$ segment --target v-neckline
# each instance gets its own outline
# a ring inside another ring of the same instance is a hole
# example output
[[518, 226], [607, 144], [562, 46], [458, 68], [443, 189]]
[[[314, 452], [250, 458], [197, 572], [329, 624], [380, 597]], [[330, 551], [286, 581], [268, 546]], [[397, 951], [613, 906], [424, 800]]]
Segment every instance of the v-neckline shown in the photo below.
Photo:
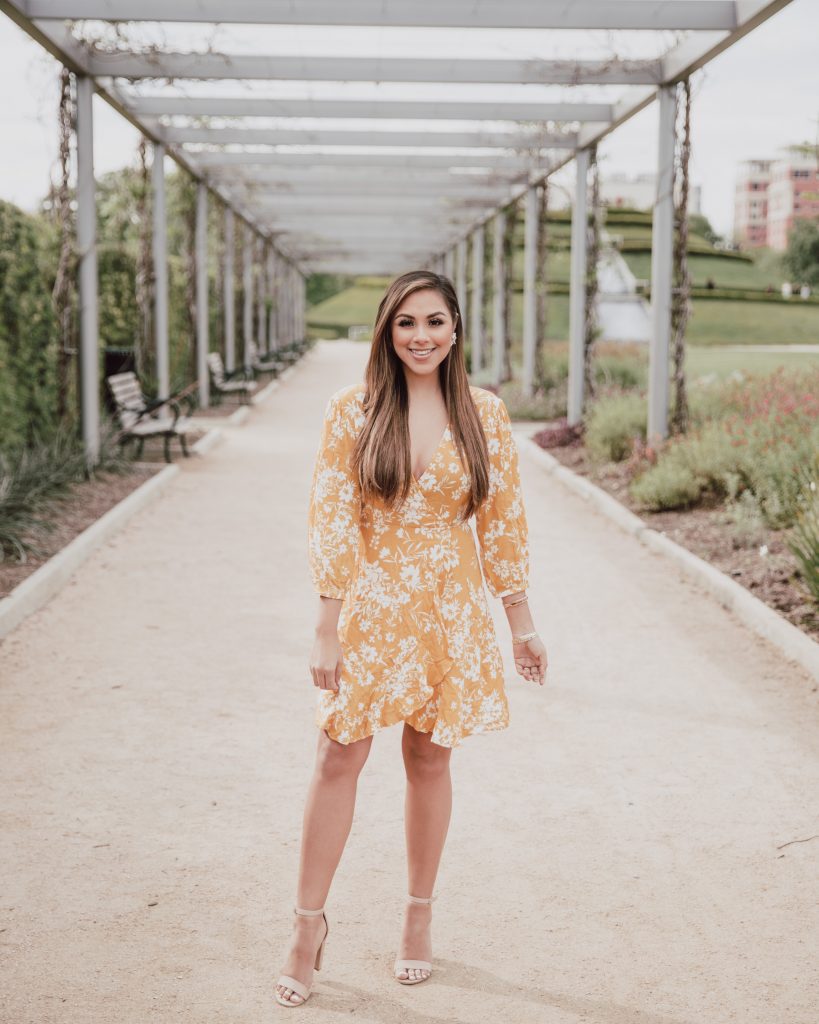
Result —
[[416, 484], [420, 484], [424, 477], [428, 474], [435, 462], [439, 451], [443, 444], [447, 436], [450, 429], [450, 422], [447, 422], [442, 434], [434, 450], [429, 463], [421, 475], [417, 477], [412, 473], [413, 479]]

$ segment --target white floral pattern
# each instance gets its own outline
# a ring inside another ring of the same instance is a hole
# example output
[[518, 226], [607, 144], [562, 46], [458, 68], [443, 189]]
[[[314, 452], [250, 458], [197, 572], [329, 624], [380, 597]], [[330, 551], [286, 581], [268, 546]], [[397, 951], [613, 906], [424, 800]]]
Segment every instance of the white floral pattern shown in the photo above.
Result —
[[481, 574], [494, 597], [527, 589], [529, 569], [528, 529], [519, 481], [518, 456], [505, 403], [489, 391], [470, 387], [486, 435], [490, 460], [489, 495], [474, 519], [481, 562], [470, 526], [457, 518], [470, 484], [448, 426], [425, 473], [413, 483], [403, 507], [391, 511], [378, 499], [364, 504], [349, 464], [354, 444], [364, 422], [362, 383], [338, 390], [329, 400], [313, 474], [308, 512], [308, 554], [312, 582], [318, 594], [343, 599], [338, 626], [343, 662], [338, 690], [317, 690], [316, 724], [341, 743], [351, 743], [397, 721], [406, 721], [441, 746], [456, 747], [465, 735], [505, 728], [509, 720], [502, 660]]

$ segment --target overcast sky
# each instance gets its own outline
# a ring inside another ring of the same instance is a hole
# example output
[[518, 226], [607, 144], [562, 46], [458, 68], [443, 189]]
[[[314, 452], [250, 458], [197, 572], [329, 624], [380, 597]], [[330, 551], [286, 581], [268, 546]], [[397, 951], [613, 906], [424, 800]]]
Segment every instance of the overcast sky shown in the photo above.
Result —
[[[776, 155], [780, 147], [806, 141], [816, 142], [819, 130], [819, 0], [792, 0], [791, 4], [694, 76], [692, 178], [702, 189], [703, 210], [719, 232], [726, 233], [732, 229], [734, 180], [738, 160]], [[32, 210], [46, 191], [57, 153], [56, 105], [57, 101], [57, 64], [0, 13], [0, 137], [3, 141], [0, 165], [0, 197]], [[657, 109], [654, 104], [609, 136], [600, 149], [602, 171], [639, 174], [655, 168]], [[137, 139], [136, 132], [103, 102], [96, 100], [96, 166], [99, 173], [133, 163]], [[332, 30], [337, 53], [351, 54], [348, 43], [341, 45], [343, 30]], [[303, 46], [303, 35], [292, 29], [276, 36]], [[570, 183], [571, 171], [567, 168], [556, 181]]]

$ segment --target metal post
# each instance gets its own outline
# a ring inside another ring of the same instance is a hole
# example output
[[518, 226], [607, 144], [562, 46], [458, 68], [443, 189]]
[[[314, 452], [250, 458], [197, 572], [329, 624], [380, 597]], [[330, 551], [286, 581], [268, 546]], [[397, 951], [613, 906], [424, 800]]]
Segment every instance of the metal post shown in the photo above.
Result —
[[167, 226], [167, 215], [164, 167], [165, 147], [162, 143], [154, 143], [152, 176], [153, 192], [153, 258], [155, 278], [155, 338], [158, 398], [166, 398], [169, 394], [169, 348], [168, 297]]
[[197, 188], [195, 249], [196, 253], [196, 340], [198, 389], [200, 408], [209, 407], [209, 385], [207, 359], [209, 348], [209, 321], [207, 245], [208, 205], [208, 188], [203, 182], [199, 182]]
[[456, 290], [462, 318], [461, 330], [465, 335], [468, 312], [467, 307], [468, 298], [467, 291], [467, 240], [463, 239], [458, 242], [457, 251], [457, 283]]
[[228, 205], [225, 209], [224, 236], [224, 265], [225, 365], [226, 371], [233, 371], [235, 367], [235, 250], [235, 223], [234, 212]]
[[568, 405], [567, 420], [570, 425], [578, 424], [582, 420], [584, 389], [583, 373], [584, 369], [585, 317], [588, 239], [587, 221], [588, 217], [588, 195], [587, 182], [590, 159], [589, 149], [582, 149], [576, 153], [576, 176], [575, 199], [572, 213], [569, 317], [570, 321], [568, 395]]
[[506, 211], [500, 210], [494, 215], [493, 242], [493, 378], [495, 384], [500, 385], [503, 375], [505, 348], [505, 298], [503, 255], [503, 243], [506, 220]]
[[538, 210], [537, 193], [535, 187], [530, 187], [525, 194], [525, 221], [523, 291], [523, 365], [522, 384], [523, 392], [526, 397], [532, 397], [534, 390], [536, 335], [537, 331], [536, 318], [536, 295], [535, 291], [538, 224]]
[[657, 176], [657, 195], [653, 217], [651, 276], [651, 301], [653, 328], [649, 346], [648, 411], [647, 431], [649, 439], [666, 438], [668, 430], [669, 384], [669, 350], [671, 338], [671, 315], [673, 275], [674, 211], [674, 162], [676, 119], [676, 86], [671, 85], [658, 88], [659, 112], [659, 138]]
[[471, 368], [473, 373], [480, 371], [483, 365], [483, 317], [484, 295], [484, 243], [485, 233], [484, 226], [481, 225], [474, 230], [472, 246], [472, 303], [471, 312], [472, 316], [471, 337]]
[[253, 241], [249, 225], [244, 225], [243, 266], [243, 364], [247, 369], [251, 363], [251, 356], [250, 347], [253, 340], [253, 280], [252, 276], [253, 262]]
[[87, 467], [92, 468], [98, 461], [100, 444], [99, 367], [98, 346], [99, 340], [98, 275], [96, 241], [96, 208], [93, 154], [93, 80], [85, 76], [77, 76], [77, 242], [79, 257], [79, 300], [80, 338], [78, 374], [81, 428]]
[[266, 265], [265, 254], [266, 245], [264, 239], [259, 238], [257, 248], [257, 279], [258, 283], [257, 314], [257, 346], [260, 354], [266, 354], [268, 350], [268, 343], [266, 305], [267, 296], [265, 266]]
[[275, 251], [271, 245], [267, 255], [267, 285], [270, 298], [270, 311], [267, 323], [267, 335], [271, 350], [278, 348], [278, 277], [276, 273], [276, 265], [277, 261]]

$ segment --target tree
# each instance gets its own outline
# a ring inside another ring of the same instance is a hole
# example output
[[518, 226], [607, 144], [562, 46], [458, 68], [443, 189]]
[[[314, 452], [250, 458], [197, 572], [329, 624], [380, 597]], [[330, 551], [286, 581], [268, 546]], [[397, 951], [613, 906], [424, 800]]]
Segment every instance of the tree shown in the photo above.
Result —
[[819, 221], [798, 219], [794, 224], [789, 235], [789, 246], [784, 258], [785, 266], [795, 282], [800, 284], [806, 283], [812, 286], [819, 286]]

